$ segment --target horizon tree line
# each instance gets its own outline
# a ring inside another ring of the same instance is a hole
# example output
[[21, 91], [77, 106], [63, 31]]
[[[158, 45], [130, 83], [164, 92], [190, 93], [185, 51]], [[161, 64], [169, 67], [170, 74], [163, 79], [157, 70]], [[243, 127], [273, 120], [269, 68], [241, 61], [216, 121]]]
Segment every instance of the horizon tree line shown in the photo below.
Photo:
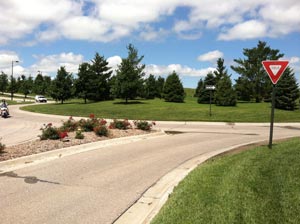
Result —
[[[83, 98], [84, 102], [110, 100], [117, 98], [123, 99], [126, 103], [137, 98], [150, 99], [158, 98], [163, 99], [168, 102], [184, 102], [185, 96], [184, 89], [178, 74], [174, 71], [165, 78], [161, 77], [156, 77], [151, 74], [146, 78], [144, 70], [146, 65], [142, 63], [144, 56], [139, 56], [138, 51], [131, 43], [127, 47], [128, 53], [127, 57], [123, 58], [114, 75], [105, 57], [97, 53], [90, 63], [84, 62], [79, 65], [77, 76], [76, 78], [63, 67], [59, 68], [56, 76], [53, 80], [48, 76], [43, 76], [39, 72], [34, 80], [31, 76], [27, 77], [24, 74], [17, 78], [9, 79], [8, 75], [1, 72], [0, 77], [0, 92], [18, 92], [23, 93], [25, 98], [30, 94], [38, 94], [50, 96], [61, 103], [73, 97]], [[238, 101], [270, 102], [272, 88], [272, 84], [262, 66], [261, 61], [266, 60], [277, 60], [284, 56], [278, 49], [273, 49], [264, 42], [259, 41], [256, 47], [243, 49], [244, 58], [234, 59], [236, 65], [232, 65], [231, 69], [239, 75], [233, 86], [230, 76], [225, 66], [223, 57], [218, 59], [216, 70], [207, 74], [205, 78], [199, 80], [194, 96], [197, 97], [198, 103], [209, 103], [209, 91], [204, 88], [208, 85], [214, 85], [216, 88], [213, 94], [213, 102], [218, 106], [235, 106]], [[289, 67], [284, 73], [277, 85], [276, 100], [276, 108], [290, 110], [294, 110], [298, 107], [299, 91], [298, 85], [293, 70]]]

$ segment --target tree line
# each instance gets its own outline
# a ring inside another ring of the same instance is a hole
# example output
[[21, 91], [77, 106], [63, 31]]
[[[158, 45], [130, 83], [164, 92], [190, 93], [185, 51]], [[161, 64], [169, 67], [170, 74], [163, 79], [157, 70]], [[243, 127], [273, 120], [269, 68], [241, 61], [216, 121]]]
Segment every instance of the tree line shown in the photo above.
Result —
[[[63, 102], [74, 97], [82, 98], [86, 104], [88, 100], [97, 101], [109, 100], [117, 98], [124, 99], [126, 104], [130, 100], [138, 98], [151, 99], [158, 98], [163, 99], [168, 102], [176, 102], [180, 103], [184, 102], [185, 94], [183, 86], [178, 74], [174, 71], [165, 78], [152, 75], [145, 77], [145, 64], [142, 63], [144, 56], [139, 56], [138, 51], [131, 43], [127, 47], [128, 53], [127, 57], [123, 58], [114, 75], [105, 57], [97, 53], [91, 61], [80, 64], [76, 78], [63, 67], [59, 68], [56, 76], [53, 80], [48, 76], [43, 76], [38, 73], [34, 80], [31, 76], [22, 75], [16, 79], [7, 75], [2, 72], [0, 75], [0, 92], [16, 92], [23, 93], [25, 97], [29, 94], [37, 94], [50, 96], [57, 101]], [[198, 103], [210, 103], [210, 90], [205, 89], [209, 84], [216, 87], [212, 94], [212, 102], [219, 106], [234, 106], [240, 101], [269, 102], [271, 98], [272, 84], [261, 63], [264, 60], [278, 60], [284, 56], [279, 50], [273, 49], [265, 42], [259, 41], [256, 47], [243, 49], [244, 58], [234, 59], [236, 65], [231, 66], [231, 69], [240, 75], [233, 86], [230, 76], [222, 58], [218, 58], [216, 70], [207, 74], [205, 78], [199, 80], [194, 96], [197, 97]], [[275, 108], [294, 110], [297, 108], [299, 96], [299, 90], [293, 70], [289, 66], [285, 71], [277, 85]]]
[[82, 98], [86, 104], [88, 100], [95, 101], [111, 100], [117, 98], [124, 99], [127, 104], [129, 100], [137, 99], [137, 97], [147, 99], [162, 98], [167, 101], [178, 102], [183, 102], [184, 97], [175, 97], [170, 92], [173, 88], [168, 86], [171, 78], [173, 81], [175, 76], [176, 91], [184, 96], [184, 90], [181, 82], [175, 71], [166, 80], [162, 77], [157, 78], [151, 74], [145, 79], [145, 66], [142, 62], [144, 56], [138, 56], [138, 50], [131, 44], [127, 45], [128, 57], [124, 58], [116, 71], [116, 75], [112, 75], [113, 72], [109, 66], [107, 60], [97, 52], [90, 63], [86, 62], [80, 64], [76, 78], [62, 66], [58, 69], [56, 77], [52, 80], [49, 76], [43, 76], [40, 72], [33, 80], [32, 76], [26, 77], [24, 74], [17, 78], [8, 75], [2, 72], [0, 75], [0, 92], [19, 93], [24, 94], [24, 99], [30, 94], [34, 94], [50, 96], [55, 100], [63, 102], [74, 97]]
[[[217, 88], [213, 93], [212, 102], [219, 106], [236, 106], [237, 101], [254, 102], [259, 103], [263, 101], [266, 102], [271, 102], [271, 97], [273, 85], [263, 67], [261, 62], [267, 60], [277, 60], [285, 56], [277, 49], [273, 49], [265, 42], [259, 41], [256, 47], [243, 49], [244, 58], [234, 59], [236, 65], [232, 65], [231, 69], [240, 75], [235, 81], [235, 85], [232, 85], [230, 77], [224, 64], [224, 59], [218, 58], [216, 71], [208, 74], [207, 75], [204, 80], [200, 78], [194, 96], [198, 98], [198, 103], [209, 103], [210, 92], [205, 87], [208, 85], [213, 85]], [[289, 110], [293, 110], [297, 109], [300, 95], [298, 86], [294, 71], [289, 66], [285, 71], [276, 85], [275, 100], [275, 108]]]

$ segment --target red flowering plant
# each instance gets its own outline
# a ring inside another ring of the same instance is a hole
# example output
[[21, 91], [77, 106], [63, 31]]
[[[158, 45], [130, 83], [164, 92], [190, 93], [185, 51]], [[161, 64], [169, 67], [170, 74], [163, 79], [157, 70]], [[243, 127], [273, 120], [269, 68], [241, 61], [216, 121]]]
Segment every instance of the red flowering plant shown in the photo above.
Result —
[[68, 132], [77, 130], [78, 126], [79, 126], [78, 121], [77, 123], [71, 115], [68, 120], [64, 122], [63, 123], [62, 127], [60, 128], [62, 131], [66, 131]]
[[68, 133], [66, 131], [62, 131], [58, 133], [59, 135], [59, 137], [61, 140], [67, 137], [68, 137]]
[[43, 126], [40, 130], [42, 131], [42, 134], [40, 135], [39, 136], [41, 140], [53, 139], [51, 140], [59, 139], [59, 129], [53, 126], [52, 123], [48, 123], [47, 126], [45, 123]]
[[100, 119], [99, 124], [102, 125], [106, 125], [107, 123], [108, 122], [104, 119]]
[[93, 130], [97, 136], [108, 136], [108, 130], [106, 126], [104, 125], [100, 125], [95, 127], [94, 128]]

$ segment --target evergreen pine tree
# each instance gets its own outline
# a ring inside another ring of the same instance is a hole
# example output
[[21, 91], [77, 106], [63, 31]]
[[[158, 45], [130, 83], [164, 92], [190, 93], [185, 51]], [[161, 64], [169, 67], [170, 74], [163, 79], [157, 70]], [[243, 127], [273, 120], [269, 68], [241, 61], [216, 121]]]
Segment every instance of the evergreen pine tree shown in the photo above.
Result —
[[295, 110], [297, 107], [297, 102], [296, 102], [299, 97], [299, 90], [295, 76], [293, 71], [288, 67], [282, 75], [282, 76], [276, 85], [276, 89], [275, 96], [276, 94], [275, 101], [275, 108], [287, 110]]
[[129, 99], [134, 99], [139, 95], [140, 89], [141, 88], [143, 88], [143, 84], [144, 80], [142, 78], [144, 75], [145, 64], [141, 64], [142, 59], [143, 61], [144, 56], [139, 57], [138, 54], [138, 50], [131, 44], [129, 44], [127, 48], [128, 50], [128, 54], [127, 58], [123, 58], [121, 63], [118, 67], [114, 88], [114, 94], [115, 96], [120, 98], [125, 99], [126, 105]]
[[220, 58], [217, 61], [217, 66], [216, 71], [214, 71], [216, 86], [215, 97], [215, 101], [216, 105], [221, 106], [235, 106], [236, 104], [236, 94], [234, 89], [233, 89], [231, 80], [229, 74], [228, 76], [227, 70], [224, 64], [224, 59]]
[[37, 94], [44, 95], [45, 95], [45, 90], [44, 79], [41, 73], [38, 73], [34, 81], [33, 92]]
[[108, 100], [110, 97], [110, 89], [109, 82], [112, 72], [110, 67], [108, 67], [108, 63], [104, 56], [100, 56], [99, 53], [96, 53], [91, 65], [89, 68], [88, 75], [90, 77], [88, 94], [87, 95], [88, 99], [97, 100]]
[[77, 73], [78, 78], [75, 81], [75, 92], [76, 96], [77, 96], [84, 99], [84, 103], [86, 104], [87, 103], [87, 99], [91, 99], [95, 98], [94, 93], [91, 92], [92, 90], [94, 79], [93, 81], [92, 76], [90, 70], [90, 64], [85, 62], [79, 65], [78, 74]]
[[215, 102], [217, 106], [235, 106], [236, 104], [236, 94], [232, 86], [232, 83], [229, 75], [226, 74], [218, 81], [217, 86], [215, 93]]
[[236, 59], [234, 60], [237, 66], [231, 66], [232, 70], [236, 72], [241, 75], [242, 79], [237, 82], [236, 87], [240, 93], [238, 94], [253, 98], [257, 102], [261, 102], [262, 100], [269, 99], [272, 85], [267, 75], [262, 66], [261, 62], [265, 60], [277, 60], [285, 55], [280, 53], [278, 49], [273, 49], [269, 46], [267, 46], [267, 42], [259, 41], [256, 47], [249, 49], [247, 48], [243, 49], [243, 53], [246, 59]]
[[195, 89], [194, 97], [199, 97], [201, 92], [202, 90], [203, 92], [204, 86], [204, 82], [202, 78], [198, 81], [198, 82], [196, 90]]
[[63, 104], [64, 101], [71, 98], [72, 96], [72, 91], [73, 93], [72, 87], [73, 81], [72, 74], [67, 72], [65, 68], [66, 67], [60, 67], [60, 69], [58, 70], [56, 78], [53, 80], [52, 84], [51, 95], [55, 100], [59, 101]]
[[224, 64], [224, 60], [223, 58], [219, 58], [217, 61], [217, 67], [215, 71], [213, 73], [215, 76], [215, 82], [217, 86], [218, 81], [224, 77], [226, 74], [227, 76], [227, 70]]
[[165, 83], [163, 91], [163, 96], [166, 102], [177, 102], [181, 103], [184, 102], [185, 94], [183, 86], [179, 78], [179, 77], [175, 71], [173, 71], [173, 73], [168, 76]]
[[159, 76], [156, 81], [156, 97], [160, 98], [160, 100], [163, 96], [163, 89], [165, 81], [165, 80], [164, 78]]
[[145, 85], [145, 98], [148, 99], [154, 99], [157, 94], [156, 81], [155, 77], [151, 74], [150, 74], [148, 78], [147, 80], [146, 78]]
[[[202, 88], [199, 92], [198, 103], [206, 103], [204, 104], [210, 103], [210, 91], [212, 91], [213, 90], [208, 90], [207, 91], [206, 86], [216, 86], [216, 83], [214, 74], [210, 72], [211, 73], [208, 73], [204, 80], [204, 84]], [[214, 91], [212, 94], [212, 103], [214, 103]]]

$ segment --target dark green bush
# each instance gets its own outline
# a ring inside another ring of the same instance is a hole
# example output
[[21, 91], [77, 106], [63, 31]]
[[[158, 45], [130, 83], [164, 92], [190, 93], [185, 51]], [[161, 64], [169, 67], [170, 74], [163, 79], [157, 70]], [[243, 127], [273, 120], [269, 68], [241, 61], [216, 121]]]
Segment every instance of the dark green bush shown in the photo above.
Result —
[[152, 126], [155, 125], [155, 122], [149, 123], [151, 122], [145, 121], [134, 121], [134, 125], [135, 125], [137, 129], [148, 131], [151, 130]]
[[48, 139], [55, 140], [60, 138], [59, 133], [60, 132], [57, 128], [52, 126], [52, 123], [50, 123], [46, 125], [45, 124], [43, 128], [41, 128], [42, 132], [43, 133], [39, 136], [41, 140], [46, 140]]
[[75, 139], [84, 139], [84, 135], [83, 135], [81, 130], [77, 130], [79, 131], [76, 131]]
[[105, 125], [102, 125], [95, 127], [93, 130], [97, 136], [108, 136], [108, 130], [106, 126]]
[[5, 149], [5, 144], [4, 144], [0, 142], [0, 153], [3, 153]]
[[130, 122], [126, 119], [122, 121], [123, 120], [120, 120], [114, 119], [113, 122], [110, 123], [109, 128], [112, 129], [116, 129], [125, 130], [131, 128], [131, 126]]
[[67, 120], [68, 121], [63, 122], [63, 124], [60, 129], [62, 130], [60, 131], [68, 131], [66, 132], [74, 131], [78, 128], [79, 124], [79, 123], [74, 120], [72, 116]]
[[79, 122], [79, 126], [81, 127], [83, 131], [88, 132], [89, 132], [93, 131], [94, 127], [95, 127], [99, 124], [98, 123], [96, 119], [81, 119]]

